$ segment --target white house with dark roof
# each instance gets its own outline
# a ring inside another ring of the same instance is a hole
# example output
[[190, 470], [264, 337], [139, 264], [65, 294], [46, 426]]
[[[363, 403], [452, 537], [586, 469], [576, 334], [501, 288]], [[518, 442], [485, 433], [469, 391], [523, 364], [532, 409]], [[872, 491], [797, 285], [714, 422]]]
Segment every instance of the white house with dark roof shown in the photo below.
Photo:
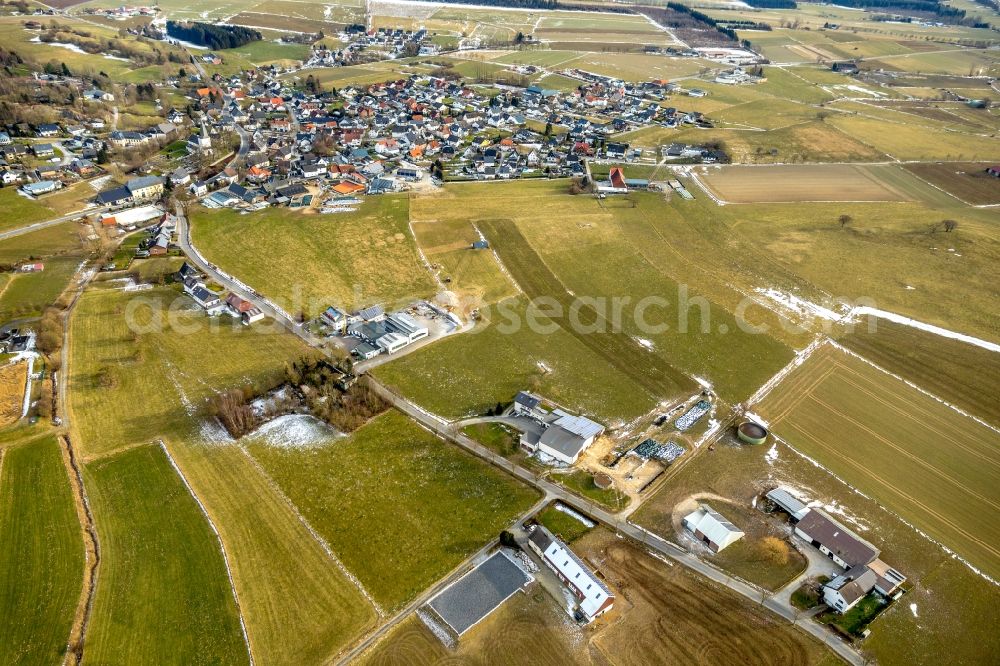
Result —
[[767, 497], [779, 507], [789, 513], [795, 525], [795, 534], [808, 542], [846, 571], [823, 586], [824, 602], [831, 608], [840, 613], [846, 612], [873, 591], [887, 598], [895, 594], [906, 581], [906, 576], [879, 559], [880, 549], [860, 537], [820, 508], [807, 506], [787, 489], [778, 488], [767, 493]]

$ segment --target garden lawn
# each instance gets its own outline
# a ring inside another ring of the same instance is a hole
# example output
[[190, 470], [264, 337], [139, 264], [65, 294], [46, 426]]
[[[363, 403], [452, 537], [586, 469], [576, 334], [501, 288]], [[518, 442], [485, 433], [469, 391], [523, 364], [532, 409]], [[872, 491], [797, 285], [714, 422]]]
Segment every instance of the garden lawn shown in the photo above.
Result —
[[28, 226], [34, 223], [50, 219], [56, 216], [52, 210], [40, 202], [21, 195], [14, 187], [0, 188], [0, 210], [4, 211], [0, 221], [0, 231]]

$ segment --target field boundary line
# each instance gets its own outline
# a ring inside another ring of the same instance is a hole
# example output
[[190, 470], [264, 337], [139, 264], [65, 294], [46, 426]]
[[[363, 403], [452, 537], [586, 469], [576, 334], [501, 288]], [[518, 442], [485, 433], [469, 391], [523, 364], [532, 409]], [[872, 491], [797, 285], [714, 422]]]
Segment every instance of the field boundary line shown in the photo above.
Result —
[[184, 474], [172, 456], [164, 441], [160, 439], [159, 444], [171, 465], [198, 506], [208, 523], [218, 542], [220, 551], [222, 555], [239, 620], [246, 648], [247, 648], [250, 666], [254, 666], [255, 662], [244, 619], [243, 612], [233, 578], [225, 545], [221, 536], [211, 516], [202, 502], [189, 483]]
[[63, 663], [70, 659], [70, 654], [75, 656], [74, 662], [79, 666], [83, 660], [86, 636], [93, 607], [100, 570], [101, 554], [99, 540], [92, 511], [78, 460], [69, 434], [60, 435], [62, 457], [69, 476], [74, 497], [74, 502], [84, 539], [85, 564], [83, 583], [67, 646], [67, 653]]
[[886, 369], [854, 351], [847, 348], [834, 341], [830, 340], [830, 346], [836, 349], [858, 359], [883, 373], [892, 377], [900, 381], [928, 397], [973, 420], [996, 433], [1000, 435], [1000, 428], [989, 423], [979, 417], [969, 413], [957, 406], [944, 400], [916, 384]]
[[[519, 295], [525, 295], [525, 293], [517, 281], [510, 272], [499, 256], [495, 248], [491, 244], [490, 251], [501, 273], [508, 279]], [[482, 240], [486, 241], [486, 238], [475, 222], [472, 223], [473, 228]]]
[[825, 402], [810, 392], [806, 397], [843, 420], [859, 428], [898, 453], [945, 481], [952, 483], [956, 488], [969, 494], [983, 502], [996, 508], [1000, 509], [1000, 505], [984, 496], [942, 471], [931, 465], [925, 460], [908, 452], [888, 438], [875, 431], [837, 408]]
[[245, 447], [237, 444], [238, 449], [243, 453], [272, 489], [294, 514], [330, 559], [341, 571], [358, 589], [366, 599], [371, 603], [379, 618], [385, 618], [385, 612], [370, 594], [358, 578], [343, 563], [326, 540], [319, 534], [302, 514], [298, 508], [260, 464], [249, 452]]
[[921, 536], [939, 547], [952, 558], [958, 560], [967, 567], [975, 574], [995, 585], [1000, 586], [1000, 581], [983, 572], [961, 555], [945, 544], [908, 520], [895, 511], [890, 509], [876, 499], [856, 487], [816, 459], [800, 450], [777, 434], [772, 432], [772, 437], [791, 451], [817, 468], [822, 470], [854, 493], [869, 501], [875, 502], [876, 506], [898, 520]]
[[[975, 450], [965, 444], [953, 440], [952, 436], [933, 426], [929, 423], [924, 423], [928, 420], [925, 416], [921, 421], [927, 429], [939, 435], [942, 439], [946, 439], [954, 445], [983, 460], [994, 466], [1000, 466], [1000, 461], [988, 457], [981, 452]], [[843, 377], [842, 380], [869, 396], [873, 400], [904, 416], [910, 415], [905, 409], [894, 404], [883, 398], [872, 390], [854, 381], [847, 377]], [[850, 367], [838, 363], [838, 366], [846, 372], [862, 381], [867, 381], [860, 373]], [[940, 422], [941, 417], [935, 416], [932, 420]]]
[[862, 465], [841, 453], [834, 447], [828, 445], [804, 430], [794, 426], [790, 426], [803, 436], [841, 460], [849, 466], [853, 467], [876, 482], [889, 491], [917, 506], [922, 510], [939, 520], [943, 526], [950, 526], [956, 531], [970, 541], [979, 545], [987, 551], [996, 555], [1000, 555], [1000, 551], [989, 543], [976, 537], [962, 528], [956, 525], [954, 521], [949, 519], [878, 475], [873, 473]]
[[748, 407], [755, 405], [763, 400], [776, 388], [782, 383], [793, 370], [802, 365], [827, 341], [824, 337], [819, 336], [808, 345], [797, 353], [793, 359], [763, 384], [758, 389], [755, 393], [748, 398], [745, 404]]

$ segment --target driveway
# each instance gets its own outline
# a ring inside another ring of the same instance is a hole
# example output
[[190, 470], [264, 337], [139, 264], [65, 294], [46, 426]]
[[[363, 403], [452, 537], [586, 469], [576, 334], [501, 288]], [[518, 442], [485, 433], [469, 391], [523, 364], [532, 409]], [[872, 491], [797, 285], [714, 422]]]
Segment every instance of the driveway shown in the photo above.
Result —
[[790, 601], [790, 597], [802, 584], [807, 579], [822, 576], [835, 577], [844, 570], [814, 547], [798, 537], [793, 535], [791, 539], [796, 548], [808, 559], [807, 569], [801, 574], [772, 595], [771, 599], [790, 609], [795, 610]]

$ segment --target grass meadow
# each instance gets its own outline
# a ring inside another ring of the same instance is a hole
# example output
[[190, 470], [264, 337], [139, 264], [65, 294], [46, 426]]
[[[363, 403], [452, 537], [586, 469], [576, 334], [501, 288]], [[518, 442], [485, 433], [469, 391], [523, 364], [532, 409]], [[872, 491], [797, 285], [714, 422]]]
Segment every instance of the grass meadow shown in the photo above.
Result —
[[91, 619], [86, 636], [85, 662], [93, 664], [120, 663], [208, 663], [249, 664], [247, 649], [240, 627], [239, 615], [218, 541], [197, 504], [159, 446], [148, 444], [84, 465], [84, 480], [94, 514], [101, 551], [101, 563]]
[[[182, 295], [179, 302], [187, 309], [175, 316], [175, 329], [131, 335], [124, 321], [132, 296], [120, 291], [91, 289], [84, 294], [73, 313], [70, 337], [70, 403], [77, 441], [86, 456], [112, 456], [91, 463], [117, 459], [116, 450], [162, 438], [219, 531], [226, 550], [254, 657], [260, 663], [295, 663], [301, 660], [320, 662], [332, 657], [375, 621], [374, 609], [302, 524], [291, 505], [270, 480], [245, 454], [224, 437], [219, 441], [219, 426], [207, 418], [205, 399], [215, 391], [255, 382], [267, 386], [282, 373], [283, 363], [297, 358], [307, 350], [296, 338], [284, 332], [264, 333], [254, 327], [232, 326], [222, 317], [217, 329], [208, 329], [208, 319]], [[168, 287], [140, 293], [156, 307], [139, 319], [148, 323], [152, 311], [161, 313], [180, 293]], [[115, 367], [114, 385], [106, 387], [94, 378], [103, 367]], [[117, 505], [109, 509], [107, 520], [114, 521]], [[190, 326], [197, 328], [193, 334], [183, 333]]]
[[45, 307], [52, 304], [66, 288], [83, 259], [78, 256], [62, 256], [44, 260], [45, 269], [40, 272], [13, 274], [0, 289], [0, 318], [11, 318], [30, 317], [39, 315]]
[[[500, 303], [492, 320], [478, 325], [472, 332], [449, 337], [377, 368], [373, 373], [380, 380], [435, 414], [451, 419], [481, 414], [499, 403], [507, 404], [520, 389], [537, 391], [567, 408], [585, 413], [605, 423], [623, 423], [651, 410], [657, 403], [656, 398], [625, 373], [552, 321], [538, 308], [530, 308], [525, 298], [517, 298]], [[522, 323], [515, 332], [510, 332], [503, 324], [516, 319]], [[540, 325], [535, 331], [527, 325], [529, 315]]]
[[377, 617], [373, 607], [312, 536], [285, 497], [239, 446], [200, 441], [197, 436], [168, 444], [171, 453], [214, 522], [225, 546], [255, 662], [271, 664], [325, 663], [361, 633], [372, 628]]
[[32, 257], [57, 255], [78, 252], [81, 246], [80, 226], [73, 222], [67, 222], [20, 235], [0, 241], [0, 263], [14, 264], [25, 261]]
[[824, 347], [788, 376], [756, 409], [770, 424], [771, 429], [806, 454], [956, 552], [990, 576], [1000, 576], [1000, 526], [981, 519], [982, 512], [1000, 507], [994, 491], [1000, 479], [1000, 435], [853, 357], [831, 347]]
[[400, 607], [496, 536], [538, 499], [537, 493], [498, 470], [425, 431], [399, 412], [389, 411], [346, 437], [320, 447], [293, 449], [251, 444], [249, 450], [379, 604], [388, 610]]
[[49, 219], [56, 216], [51, 209], [36, 199], [30, 199], [22, 195], [13, 187], [0, 188], [0, 208], [5, 212], [0, 224], [0, 231], [27, 226], [31, 224]]
[[75, 611], [79, 602], [84, 570], [84, 547], [70, 482], [57, 440], [50, 435], [27, 443], [0, 450], [0, 662], [13, 665], [26, 664], [60, 663], [65, 655]]
[[[267, 385], [283, 376], [283, 362], [297, 359], [308, 349], [296, 338], [283, 331], [237, 325], [228, 317], [210, 319], [176, 288], [165, 287], [132, 294], [115, 290], [88, 290], [76, 305], [70, 326], [69, 401], [70, 421], [85, 458], [103, 455], [123, 447], [187, 433], [193, 417], [204, 417], [207, 412], [207, 398], [219, 390], [257, 383]], [[126, 313], [135, 317], [139, 332], [134, 332], [127, 323]], [[162, 331], [148, 330], [158, 326], [157, 321], [163, 321]], [[172, 303], [176, 310], [167, 313]]]
[[309, 316], [317, 316], [329, 305], [351, 308], [382, 302], [389, 306], [433, 295], [435, 288], [429, 273], [421, 261], [408, 225], [408, 205], [406, 197], [386, 196], [368, 199], [357, 212], [333, 215], [313, 214], [278, 208], [242, 215], [232, 211], [199, 211], [192, 215], [192, 241], [208, 259], [267, 296], [293, 314], [302, 310]]
[[[633, 304], [648, 294], [667, 297], [670, 307], [649, 314], [647, 321], [668, 324], [671, 330], [643, 334], [627, 315], [620, 334], [580, 336], [580, 343], [605, 342], [586, 338], [614, 337], [614, 352], [601, 358], [626, 376], [659, 372], [661, 377], [673, 377], [676, 386], [690, 386], [683, 374], [706, 376], [724, 396], [748, 394], [791, 356], [789, 350], [769, 336], [702, 334], [697, 315], [692, 333], [678, 333], [678, 284], [688, 284], [690, 297], [703, 296], [716, 305], [709, 310], [713, 334], [722, 323], [731, 331], [737, 330], [729, 312], [740, 303], [747, 273], [758, 274], [769, 259], [733, 235], [713, 203], [664, 201], [662, 194], [640, 194], [605, 201], [567, 195], [564, 180], [505, 185], [462, 184], [434, 197], [417, 197], [411, 203], [411, 215], [419, 229], [451, 224], [468, 223], [469, 202], [475, 200], [477, 217], [470, 221], [488, 236], [508, 272], [529, 297], [543, 295], [568, 300], [570, 292], [581, 297], [630, 296]], [[754, 359], [751, 372], [733, 361], [734, 355]], [[764, 312], [757, 314], [768, 321], [772, 330], [783, 330], [774, 316]], [[782, 339], [787, 344], [805, 344], [804, 337], [789, 334]], [[782, 283], [794, 281], [793, 274], [772, 268]], [[653, 395], [662, 395], [651, 381], [639, 385]], [[697, 223], [686, 222], [693, 203], [700, 218]], [[651, 340], [653, 351], [640, 345], [638, 338]], [[600, 346], [591, 350], [599, 356], [608, 350]], [[675, 367], [672, 374], [662, 363]]]

